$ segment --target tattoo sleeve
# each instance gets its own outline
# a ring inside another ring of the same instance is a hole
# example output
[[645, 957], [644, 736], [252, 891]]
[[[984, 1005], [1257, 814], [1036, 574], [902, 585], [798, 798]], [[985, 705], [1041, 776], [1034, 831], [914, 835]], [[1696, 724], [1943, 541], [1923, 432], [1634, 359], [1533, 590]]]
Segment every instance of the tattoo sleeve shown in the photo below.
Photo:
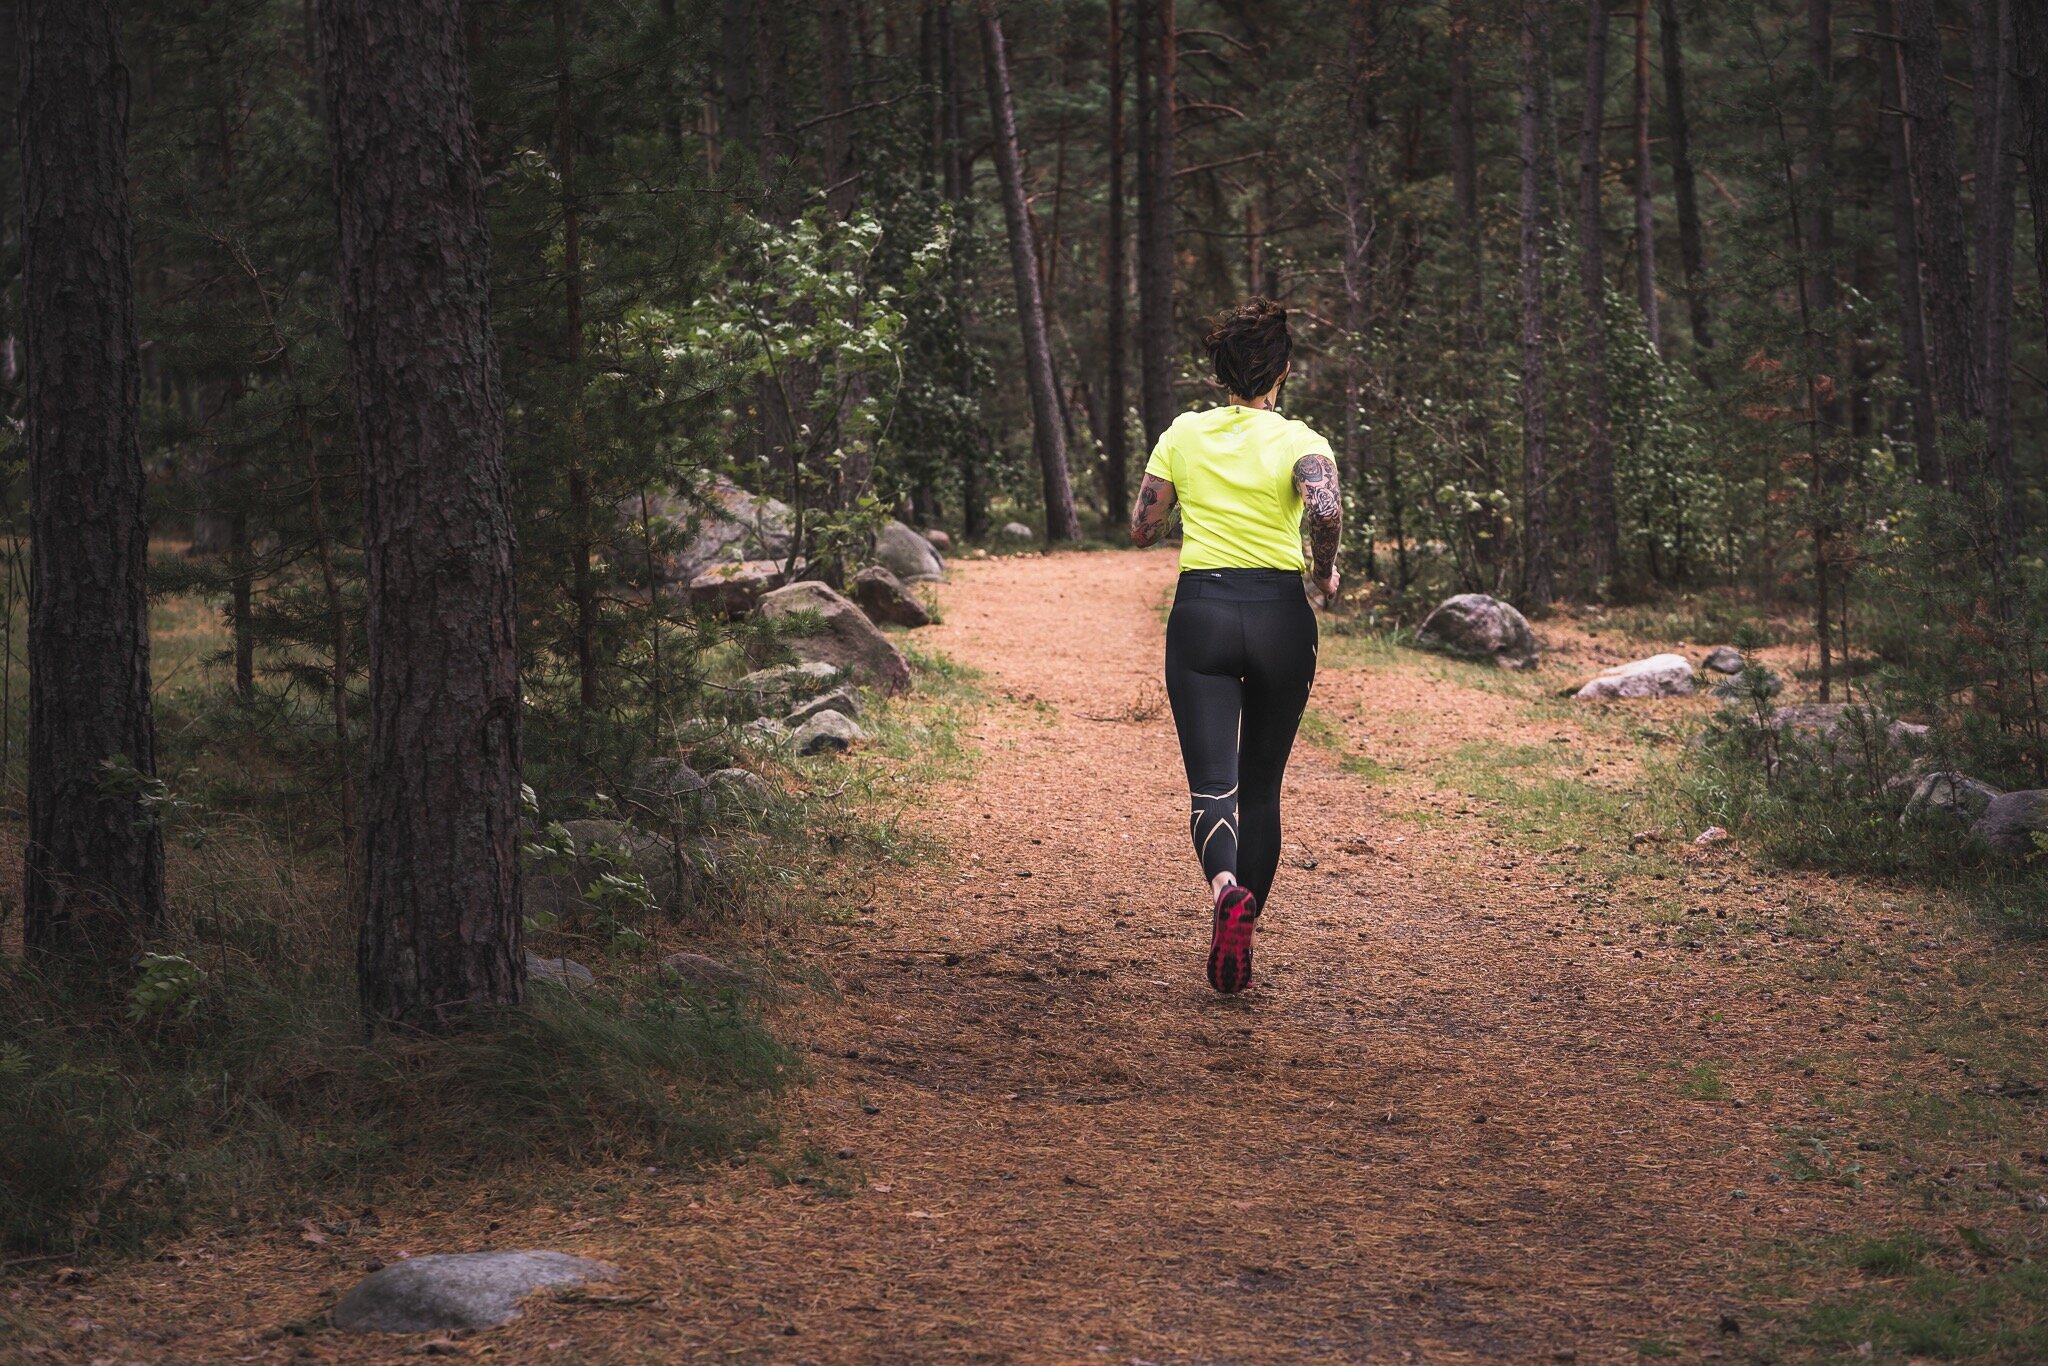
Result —
[[1143, 478], [1131, 517], [1130, 529], [1132, 542], [1141, 548], [1155, 545], [1164, 535], [1176, 497], [1174, 484], [1147, 473]]
[[1336, 468], [1330, 457], [1321, 453], [1311, 453], [1300, 458], [1294, 467], [1294, 480], [1301, 494], [1309, 525], [1309, 536], [1314, 576], [1319, 579], [1327, 578], [1334, 567], [1341, 538], [1342, 515]]

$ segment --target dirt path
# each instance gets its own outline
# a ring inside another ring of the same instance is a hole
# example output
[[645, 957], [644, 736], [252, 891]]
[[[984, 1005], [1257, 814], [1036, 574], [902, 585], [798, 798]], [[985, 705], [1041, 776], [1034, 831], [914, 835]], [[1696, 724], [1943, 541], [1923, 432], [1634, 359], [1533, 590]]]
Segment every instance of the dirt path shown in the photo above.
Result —
[[[1207, 927], [1173, 735], [1156, 683], [1170, 555], [1056, 555], [967, 564], [943, 594], [946, 623], [918, 639], [981, 671], [989, 694], [973, 777], [939, 794], [923, 817], [952, 858], [877, 893], [859, 925], [818, 952], [844, 996], [802, 1016], [817, 1076], [786, 1125], [782, 1149], [701, 1181], [624, 1181], [611, 1201], [489, 1211], [458, 1203], [354, 1244], [349, 1258], [486, 1245], [556, 1247], [615, 1259], [629, 1278], [596, 1302], [535, 1304], [522, 1322], [462, 1345], [508, 1359], [1308, 1361], [1633, 1360], [1640, 1350], [1739, 1358], [1751, 1340], [1725, 1323], [1747, 1240], [1810, 1237], [1869, 1216], [1868, 1190], [1779, 1180], [1787, 1127], [1815, 1117], [1797, 1079], [1803, 1059], [1822, 1047], [1894, 1068], [1849, 999], [1781, 992], [1787, 974], [1746, 950], [1589, 930], [1569, 864], [1505, 843], [1465, 798], [1411, 777], [1475, 741], [1511, 746], [1574, 739], [1515, 694], [1430, 663], [1325, 672], [1314, 705], [1357, 745], [1411, 776], [1375, 784], [1304, 743], [1286, 789], [1290, 852], [1260, 936], [1259, 985], [1242, 999], [1216, 998], [1201, 979]], [[77, 1312], [95, 1316], [106, 1360], [379, 1356], [395, 1346], [276, 1328], [315, 1315], [360, 1267], [284, 1234], [259, 1246], [184, 1248], [166, 1263], [107, 1278]], [[1696, 1099], [1673, 1085], [1674, 1070], [1711, 1057], [1722, 1069]], [[204, 1313], [148, 1311], [169, 1294]], [[1587, 778], [1607, 781], [1591, 732]], [[1677, 873], [1672, 895], [1706, 899]]]

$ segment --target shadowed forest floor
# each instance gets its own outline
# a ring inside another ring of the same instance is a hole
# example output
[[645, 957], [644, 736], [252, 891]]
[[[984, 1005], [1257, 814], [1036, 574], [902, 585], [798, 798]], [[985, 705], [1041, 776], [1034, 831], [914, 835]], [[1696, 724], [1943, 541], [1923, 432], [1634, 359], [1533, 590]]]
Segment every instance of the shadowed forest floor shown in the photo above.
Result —
[[1288, 855], [1260, 933], [1256, 988], [1218, 999], [1202, 982], [1207, 920], [1171, 722], [1157, 680], [1172, 556], [1098, 553], [968, 562], [941, 594], [946, 621], [917, 640], [982, 673], [975, 770], [919, 809], [942, 857], [882, 888], [848, 890], [844, 925], [819, 925], [808, 958], [839, 986], [788, 1016], [816, 1075], [788, 1105], [778, 1145], [705, 1175], [623, 1169], [595, 1186], [542, 1180], [519, 1207], [432, 1190], [312, 1243], [300, 1227], [187, 1237], [153, 1261], [15, 1293], [14, 1308], [49, 1325], [48, 1356], [102, 1361], [386, 1359], [417, 1343], [342, 1336], [321, 1317], [370, 1259], [488, 1247], [549, 1247], [617, 1262], [622, 1281], [533, 1302], [514, 1325], [447, 1343], [447, 1351], [512, 1359], [1153, 1361], [1769, 1359], [1853, 1355], [2039, 1359], [2048, 1150], [2039, 950], [2002, 941], [1918, 891], [1765, 870], [1737, 846], [1693, 850], [1697, 824], [1660, 796], [1704, 699], [1585, 707], [1556, 690], [1645, 644], [1558, 623], [1544, 670], [1522, 678], [1326, 634], [1322, 671], [1287, 786]]

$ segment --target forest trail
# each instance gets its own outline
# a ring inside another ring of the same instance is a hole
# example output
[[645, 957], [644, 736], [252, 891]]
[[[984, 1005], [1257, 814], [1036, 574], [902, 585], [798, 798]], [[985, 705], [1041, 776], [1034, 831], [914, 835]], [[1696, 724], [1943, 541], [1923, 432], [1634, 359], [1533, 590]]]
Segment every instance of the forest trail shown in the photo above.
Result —
[[[1575, 845], [1545, 853], [1507, 837], [1487, 804], [1438, 779], [1458, 764], [1566, 741], [1587, 783], [1634, 782], [1638, 743], [1589, 712], [1543, 702], [1561, 670], [1528, 679], [1327, 639], [1312, 708], [1324, 738], [1297, 746], [1284, 806], [1290, 847], [1260, 933], [1256, 988], [1220, 999], [1203, 982], [1207, 921], [1173, 730], [1157, 683], [1171, 554], [1068, 553], [965, 563], [941, 592], [945, 621], [916, 640], [982, 672], [976, 766], [910, 814], [944, 849], [866, 900], [849, 888], [847, 927], [820, 926], [809, 962], [839, 984], [791, 1016], [815, 1076], [788, 1104], [778, 1145], [702, 1176], [622, 1170], [594, 1187], [536, 1188], [523, 1209], [450, 1190], [338, 1239], [278, 1231], [194, 1239], [79, 1291], [79, 1360], [386, 1360], [405, 1342], [343, 1336], [320, 1317], [369, 1259], [483, 1247], [545, 1247], [603, 1257], [625, 1269], [620, 1284], [530, 1303], [522, 1320], [448, 1347], [509, 1360], [1035, 1361], [1592, 1361], [1751, 1355], [1743, 1270], [1756, 1243], [1883, 1224], [1902, 1197], [1861, 1182], [1780, 1181], [1797, 1126], [1831, 1120], [1798, 1077], [1900, 1076], [1922, 1066], [1918, 1048], [1888, 1048], [1855, 983], [1817, 969], [1828, 941], [1737, 939], [1708, 903], [1800, 907], [1794, 880], [1746, 873], [1719, 854], [1665, 859], [1635, 881], [1601, 884], [1575, 873]], [[1638, 894], [1654, 887], [1696, 917], [1650, 924]], [[1388, 770], [1370, 778], [1332, 755], [1332, 735]], [[1631, 704], [1626, 725], [1654, 720], [1683, 702]]]

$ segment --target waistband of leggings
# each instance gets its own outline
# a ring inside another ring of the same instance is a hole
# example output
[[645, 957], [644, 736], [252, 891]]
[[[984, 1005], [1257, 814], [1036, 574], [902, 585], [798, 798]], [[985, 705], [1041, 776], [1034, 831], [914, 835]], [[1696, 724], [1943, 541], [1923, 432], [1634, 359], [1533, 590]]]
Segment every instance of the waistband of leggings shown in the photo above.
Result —
[[1231, 601], [1281, 601], [1291, 599], [1306, 599], [1304, 582], [1300, 571], [1285, 569], [1236, 567], [1228, 568], [1185, 570], [1179, 575], [1175, 599], [1201, 598]]

